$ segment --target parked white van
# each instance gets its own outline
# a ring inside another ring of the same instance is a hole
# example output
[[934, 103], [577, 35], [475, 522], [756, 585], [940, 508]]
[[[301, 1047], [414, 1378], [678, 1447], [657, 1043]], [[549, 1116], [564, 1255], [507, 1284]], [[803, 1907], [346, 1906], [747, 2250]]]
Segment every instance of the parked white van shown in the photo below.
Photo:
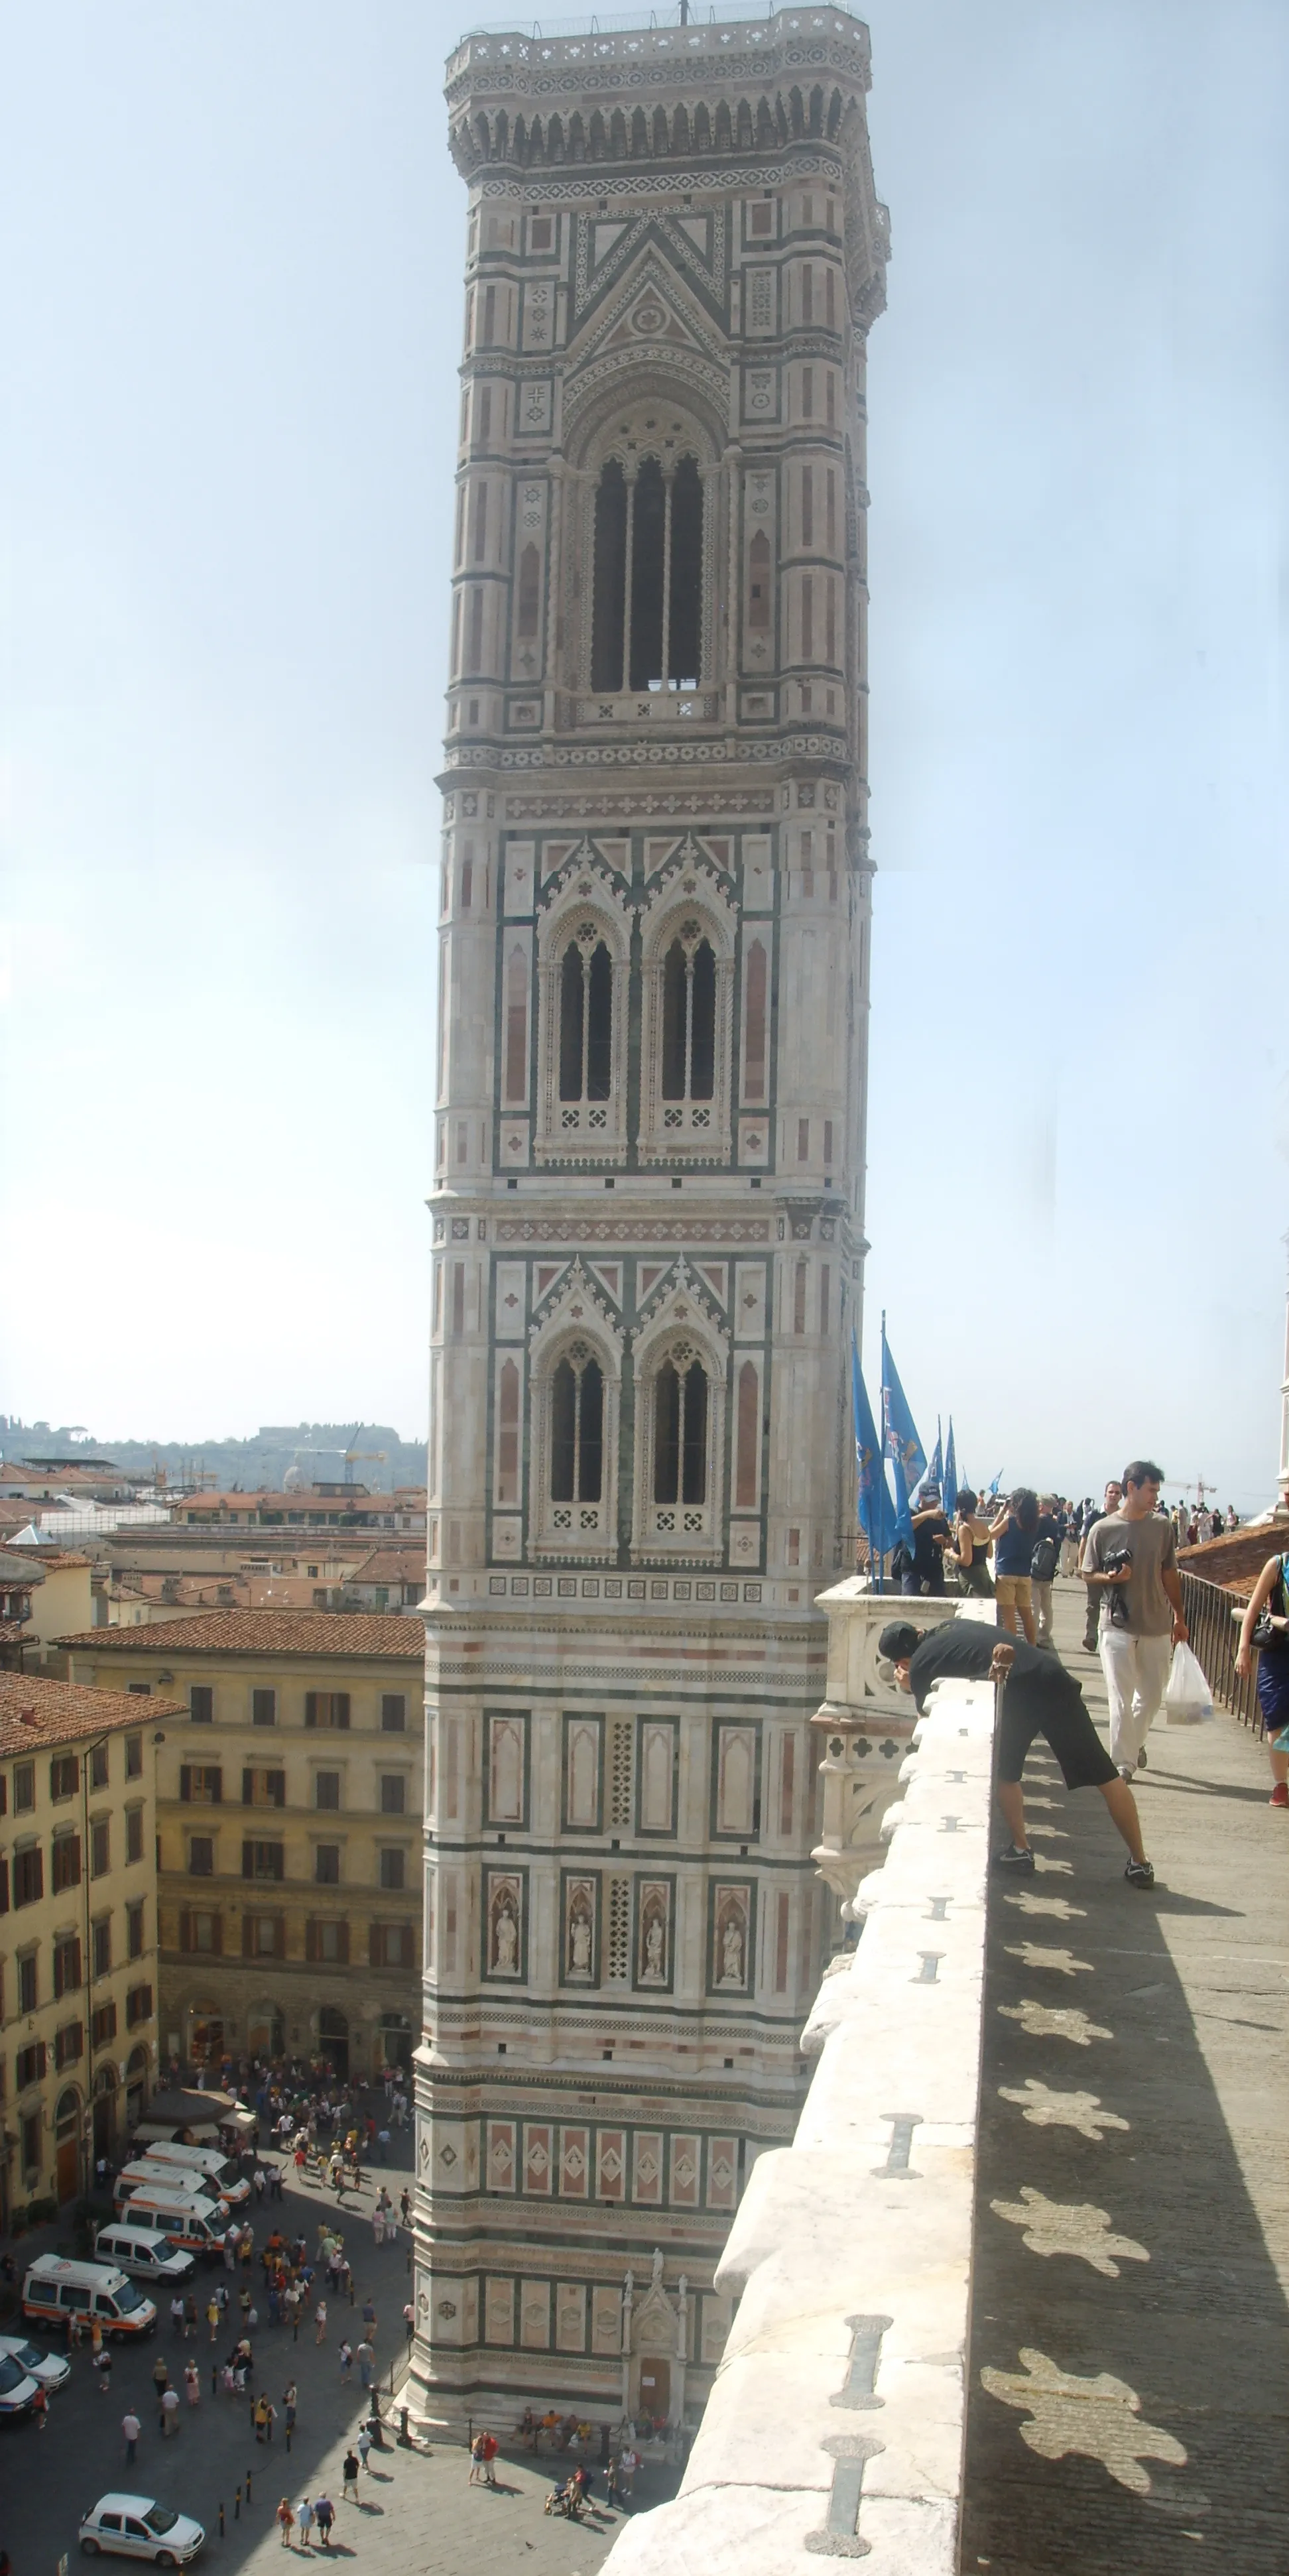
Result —
[[192, 2187], [236, 2205], [250, 2199], [251, 2184], [236, 2162], [217, 2149], [176, 2143], [154, 2142], [144, 2148], [142, 2162], [170, 2167], [191, 2177]]
[[161, 2194], [172, 2200], [201, 2200], [210, 2202], [221, 2210], [227, 2224], [229, 2203], [203, 2177], [180, 2168], [154, 2163], [149, 2157], [127, 2164], [118, 2175], [114, 2187], [114, 2202], [118, 2215], [131, 2206], [140, 2193]]
[[74, 2314], [87, 2321], [98, 2317], [109, 2340], [118, 2343], [151, 2332], [157, 2323], [157, 2309], [119, 2267], [95, 2262], [83, 2262], [46, 2254], [33, 2261], [24, 2280], [22, 2307], [26, 2319], [47, 2326], [65, 2326]]
[[227, 2205], [177, 2190], [172, 2192], [162, 2183], [135, 2189], [118, 2220], [133, 2228], [163, 2233], [176, 2248], [212, 2259], [222, 2251], [224, 2231], [228, 2218]]
[[126, 2218], [99, 2230], [95, 2240], [95, 2251], [98, 2259], [133, 2275], [156, 2279], [170, 2286], [189, 2278], [195, 2269], [192, 2253], [178, 2249], [162, 2231], [143, 2224], [130, 2224]]

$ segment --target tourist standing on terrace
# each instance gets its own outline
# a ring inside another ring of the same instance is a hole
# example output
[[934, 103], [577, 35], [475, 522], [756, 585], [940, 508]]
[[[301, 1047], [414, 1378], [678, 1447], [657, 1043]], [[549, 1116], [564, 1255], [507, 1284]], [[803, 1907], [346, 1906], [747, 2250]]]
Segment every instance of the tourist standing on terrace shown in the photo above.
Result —
[[1154, 1869], [1145, 1855], [1133, 1791], [1117, 1774], [1084, 1704], [1079, 1684], [1050, 1652], [998, 1635], [982, 1622], [955, 1619], [924, 1634], [907, 1622], [892, 1622], [878, 1636], [878, 1652], [892, 1663], [897, 1686], [913, 1695], [920, 1714], [933, 1684], [942, 1677], [1004, 1682], [997, 1732], [997, 1796], [1012, 1840], [994, 1855], [995, 1866], [1011, 1874], [1032, 1875], [1036, 1865], [1026, 1834], [1021, 1776], [1031, 1742], [1041, 1732], [1059, 1764], [1067, 1788], [1098, 1787], [1130, 1855], [1123, 1875], [1134, 1888], [1149, 1889], [1154, 1885]]
[[1173, 1644], [1188, 1640], [1172, 1524], [1157, 1511], [1163, 1471], [1150, 1460], [1137, 1459], [1124, 1470], [1122, 1507], [1098, 1520], [1085, 1542], [1082, 1570], [1086, 1584], [1101, 1596], [1098, 1644], [1110, 1707], [1111, 1755], [1124, 1782], [1146, 1767], [1145, 1738], [1164, 1698]]
[[[1118, 1512], [1122, 1499], [1122, 1486], [1115, 1480], [1111, 1480], [1104, 1488], [1104, 1502], [1100, 1511], [1096, 1510], [1089, 1497], [1085, 1504], [1082, 1523], [1082, 1543], [1085, 1548], [1091, 1531], [1104, 1516]], [[1083, 1642], [1085, 1651], [1093, 1653], [1097, 1652], [1098, 1639], [1097, 1632], [1100, 1603], [1099, 1592], [1089, 1583], [1087, 1589], [1087, 1607]]]
[[1289, 1554], [1281, 1554], [1266, 1560], [1243, 1616], [1236, 1660], [1237, 1673], [1247, 1678], [1254, 1654], [1254, 1629], [1266, 1613], [1266, 1632], [1258, 1647], [1257, 1694], [1267, 1736], [1273, 1783], [1270, 1804], [1289, 1809], [1289, 1742], [1280, 1740], [1289, 1736]]
[[1020, 1488], [1006, 1502], [988, 1532], [994, 1547], [995, 1588], [998, 1626], [1014, 1632], [1020, 1627], [1031, 1647], [1036, 1641], [1032, 1601], [1031, 1565], [1039, 1516], [1038, 1500], [1033, 1490]]

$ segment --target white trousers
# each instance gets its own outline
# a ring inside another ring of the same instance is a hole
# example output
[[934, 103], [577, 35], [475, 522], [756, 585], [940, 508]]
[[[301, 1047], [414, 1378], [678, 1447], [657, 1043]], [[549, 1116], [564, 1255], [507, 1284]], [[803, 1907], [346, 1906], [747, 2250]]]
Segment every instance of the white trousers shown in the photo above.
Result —
[[1170, 1635], [1138, 1636], [1118, 1627], [1108, 1628], [1103, 1621], [1099, 1631], [1099, 1652], [1109, 1700], [1111, 1757], [1117, 1767], [1134, 1768], [1152, 1721], [1161, 1707], [1171, 1663], [1172, 1648]]

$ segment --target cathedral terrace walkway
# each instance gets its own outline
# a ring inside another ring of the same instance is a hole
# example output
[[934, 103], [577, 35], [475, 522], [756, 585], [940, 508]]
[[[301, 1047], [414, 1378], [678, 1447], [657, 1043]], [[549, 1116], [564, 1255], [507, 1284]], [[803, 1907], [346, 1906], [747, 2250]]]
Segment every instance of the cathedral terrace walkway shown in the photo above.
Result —
[[[1037, 1874], [1026, 1885], [990, 1888], [961, 2567], [967, 2576], [1101, 2576], [1101, 2571], [1219, 2569], [1239, 2576], [1281, 2576], [1289, 2566], [1289, 2348], [1289, 2068], [1285, 2040], [1289, 1963], [1289, 1817], [1268, 1807], [1268, 1767], [1261, 1745], [1223, 1711], [1210, 1726], [1152, 1729], [1139, 1804], [1158, 1887], [1144, 1898], [1123, 1883], [1117, 1841], [1096, 1796], [1068, 1796], [1041, 1744], [1026, 1773]], [[1100, 1726], [1106, 1713], [1099, 1663], [1081, 1651], [1082, 1587], [1058, 1589], [1058, 1644]]]
[[[889, 2023], [870, 1963], [865, 2011], [833, 2031], [794, 2147], [739, 2212], [730, 2249], [749, 2285], [678, 2502], [625, 2532], [610, 2556], [615, 2576], [689, 2576], [737, 2561], [741, 2576], [801, 2576], [819, 2556], [866, 2557], [875, 2576], [1083, 2576], [1212, 2567], [1237, 2576], [1283, 2576], [1289, 2565], [1287, 2072], [1284, 2039], [1289, 1937], [1287, 1818], [1268, 1807], [1265, 1755], [1238, 1723], [1222, 1714], [1206, 1727], [1153, 1730], [1141, 1806], [1159, 1884], [1150, 1896], [1126, 1887], [1117, 1837], [1095, 1795], [1069, 1796], [1041, 1743], [1025, 1775], [1038, 1869], [1028, 1882], [990, 1880], [980, 1927], [980, 1976], [951, 1954], [952, 1930], [910, 1934], [947, 1947], [939, 1972], [964, 2020], [981, 2015], [979, 2118], [954, 2155], [951, 2108], [934, 2106], [953, 2029], [928, 2023], [924, 2068], [905, 2060], [906, 2092], [879, 2107], [928, 2115], [905, 2139], [908, 2190], [891, 2194], [868, 2151], [859, 2078], [839, 2087], [837, 2047], [880, 2050]], [[903, 2022], [921, 2010], [897, 1926], [917, 1884], [952, 1924], [973, 1910], [969, 1872], [937, 1900], [928, 1872], [946, 1873], [946, 1784], [982, 1854], [971, 1745], [935, 1747], [936, 1699], [887, 1865], [897, 1883], [869, 1917], [856, 1968], [876, 1933]], [[1101, 1727], [1107, 1721], [1098, 1663], [1081, 1651], [1082, 1588], [1058, 1590], [1058, 1641]], [[816, 2234], [845, 2287], [810, 2278], [810, 2238], [799, 2204], [818, 2193]], [[951, 2232], [959, 2164], [974, 2177], [959, 2244]], [[815, 2017], [834, 2017], [841, 1979], [825, 1981]], [[950, 2383], [965, 2396], [965, 2445], [960, 2445]], [[771, 2209], [782, 2219], [780, 2244], [766, 2243]], [[783, 2286], [794, 2266], [804, 2283], [794, 2301]], [[960, 2360], [968, 2272], [971, 2328]], [[780, 2429], [768, 2419], [778, 2370]], [[744, 2422], [728, 2401], [742, 2378]]]

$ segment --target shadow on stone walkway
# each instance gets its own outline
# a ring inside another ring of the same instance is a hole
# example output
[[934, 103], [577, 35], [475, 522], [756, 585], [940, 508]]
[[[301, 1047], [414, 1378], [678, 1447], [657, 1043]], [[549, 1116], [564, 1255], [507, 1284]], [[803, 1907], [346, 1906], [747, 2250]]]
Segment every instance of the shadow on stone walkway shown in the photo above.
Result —
[[[1153, 1728], [1139, 1804], [1158, 1888], [1143, 1897], [1124, 1883], [1120, 1843], [1095, 1792], [1070, 1796], [1040, 1741], [1025, 1774], [1037, 1875], [991, 1888], [962, 2561], [963, 2576], [1135, 2576], [1206, 2567], [1230, 2576], [1285, 2576], [1289, 2566], [1289, 2360], [1285, 2282], [1289, 2266], [1289, 2076], [1284, 2045], [1289, 1938], [1289, 1814], [1269, 1809], [1266, 1755], [1235, 1721], [1223, 1715], [1202, 1729]], [[1059, 1589], [1057, 1639], [1099, 1725], [1106, 1716], [1099, 1664], [1081, 1651], [1082, 1586]]]

